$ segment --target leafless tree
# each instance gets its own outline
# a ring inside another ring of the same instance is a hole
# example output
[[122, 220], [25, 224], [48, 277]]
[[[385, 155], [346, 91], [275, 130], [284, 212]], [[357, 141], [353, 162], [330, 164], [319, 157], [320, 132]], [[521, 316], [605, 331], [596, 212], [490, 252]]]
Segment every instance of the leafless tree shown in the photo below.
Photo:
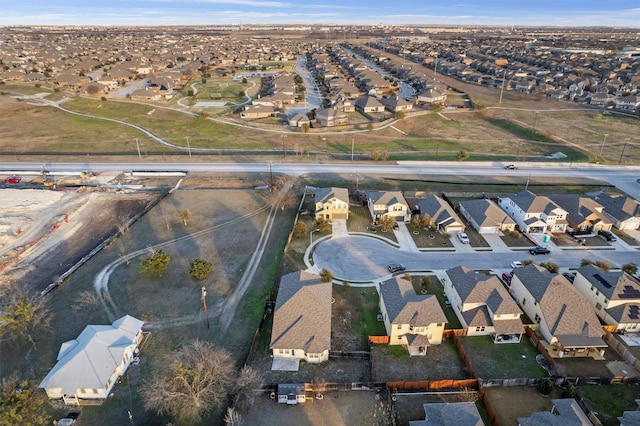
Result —
[[175, 421], [185, 424], [191, 424], [200, 422], [206, 413], [218, 410], [226, 404], [230, 383], [234, 375], [234, 366], [230, 354], [224, 350], [217, 348], [210, 343], [196, 340], [170, 355], [169, 360], [165, 363], [164, 371], [159, 372], [151, 382], [146, 384], [142, 392], [145, 407], [161, 414], [168, 413], [172, 415]]
[[248, 409], [251, 404], [251, 400], [254, 398], [256, 389], [260, 389], [264, 384], [264, 378], [260, 372], [249, 366], [244, 366], [239, 373], [234, 388], [234, 407], [236, 410], [243, 411]]
[[189, 220], [191, 220], [191, 215], [189, 211], [187, 210], [183, 210], [177, 213], [177, 217], [183, 221], [184, 226], [187, 226]]

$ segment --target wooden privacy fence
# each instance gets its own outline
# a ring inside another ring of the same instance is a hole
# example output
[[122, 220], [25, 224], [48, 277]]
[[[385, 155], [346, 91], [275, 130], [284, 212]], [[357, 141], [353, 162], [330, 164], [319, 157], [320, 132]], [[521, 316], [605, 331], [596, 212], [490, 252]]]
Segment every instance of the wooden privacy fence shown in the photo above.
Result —
[[447, 329], [443, 331], [443, 337], [448, 338], [452, 338], [455, 336], [466, 336], [467, 334], [467, 329]]
[[405, 391], [432, 390], [455, 389], [477, 389], [478, 385], [478, 379], [466, 379], [460, 380], [448, 379], [446, 380], [433, 380], [411, 381], [395, 381], [387, 382], [387, 386], [389, 390]]
[[480, 380], [478, 383], [478, 396], [482, 401], [484, 405], [492, 425], [495, 426], [501, 426], [498, 420], [486, 394], [483, 389], [483, 385]]
[[640, 370], [640, 360], [631, 352], [629, 350], [624, 343], [617, 339], [614, 335], [610, 333], [605, 333], [604, 339], [608, 345], [612, 348], [627, 362], [633, 366], [636, 370]]
[[370, 336], [369, 335], [368, 340], [370, 344], [388, 344], [390, 340], [390, 336], [384, 336]]
[[477, 379], [477, 376], [465, 351], [459, 339], [456, 334], [452, 334], [452, 337], [460, 355], [461, 356], [466, 367], [469, 375], [472, 379]]

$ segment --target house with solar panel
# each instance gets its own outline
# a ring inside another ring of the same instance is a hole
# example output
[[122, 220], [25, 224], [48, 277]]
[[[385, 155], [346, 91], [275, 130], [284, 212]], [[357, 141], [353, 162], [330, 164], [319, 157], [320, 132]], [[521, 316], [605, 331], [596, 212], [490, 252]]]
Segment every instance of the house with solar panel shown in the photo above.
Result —
[[612, 271], [606, 271], [596, 265], [584, 265], [577, 270], [574, 285], [591, 304], [599, 318], [608, 325], [615, 325], [617, 331], [630, 332], [640, 332], [640, 281], [622, 270]]

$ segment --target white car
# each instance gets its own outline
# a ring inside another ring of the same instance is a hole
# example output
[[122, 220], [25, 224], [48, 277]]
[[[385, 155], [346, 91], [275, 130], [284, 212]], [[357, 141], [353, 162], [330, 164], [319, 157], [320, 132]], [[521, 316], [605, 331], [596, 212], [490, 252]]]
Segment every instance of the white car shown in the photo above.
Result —
[[470, 242], [468, 236], [465, 232], [458, 232], [457, 235], [458, 239], [464, 244], [469, 244]]
[[515, 269], [523, 266], [522, 262], [518, 261], [514, 261], [512, 262], [511, 263], [511, 268]]

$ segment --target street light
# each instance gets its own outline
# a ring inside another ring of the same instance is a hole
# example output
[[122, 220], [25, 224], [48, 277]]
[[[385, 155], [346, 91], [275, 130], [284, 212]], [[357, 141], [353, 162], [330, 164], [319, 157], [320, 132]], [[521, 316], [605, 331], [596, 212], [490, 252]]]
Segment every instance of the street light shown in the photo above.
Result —
[[207, 308], [206, 301], [206, 290], [205, 286], [202, 286], [201, 289], [201, 293], [202, 301], [204, 309], [207, 326], [208, 330], [210, 327], [210, 326]]
[[313, 242], [313, 238], [312, 237], [314, 232], [319, 231], [319, 229], [315, 229], [311, 231], [310, 234], [310, 244], [311, 246]]

